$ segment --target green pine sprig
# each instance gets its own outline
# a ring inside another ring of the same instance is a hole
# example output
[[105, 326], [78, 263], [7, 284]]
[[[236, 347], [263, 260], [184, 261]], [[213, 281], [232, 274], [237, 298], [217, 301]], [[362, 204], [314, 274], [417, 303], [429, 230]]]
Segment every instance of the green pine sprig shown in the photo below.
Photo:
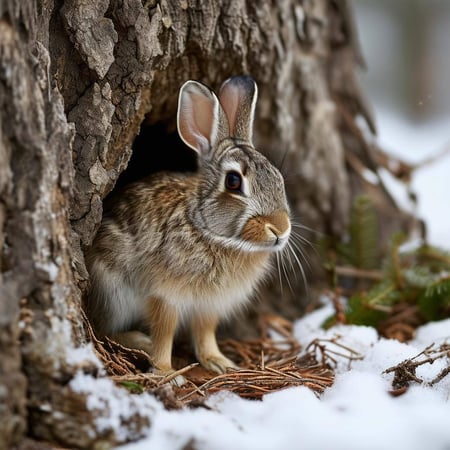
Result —
[[[403, 251], [402, 246], [407, 239], [403, 233], [396, 233], [391, 237], [387, 253], [383, 259], [379, 258], [377, 241], [378, 237], [376, 214], [367, 196], [355, 198], [351, 214], [347, 241], [337, 246], [333, 263], [326, 266], [333, 271], [340, 262], [358, 269], [380, 269], [383, 275], [380, 281], [374, 283], [364, 290], [360, 290], [349, 297], [345, 311], [345, 323], [378, 327], [395, 309], [396, 305], [403, 304], [417, 305], [422, 322], [442, 319], [450, 316], [450, 253], [425, 244], [412, 251]], [[335, 317], [329, 317], [322, 326], [328, 328], [336, 322]], [[338, 279], [335, 272], [333, 279]]]

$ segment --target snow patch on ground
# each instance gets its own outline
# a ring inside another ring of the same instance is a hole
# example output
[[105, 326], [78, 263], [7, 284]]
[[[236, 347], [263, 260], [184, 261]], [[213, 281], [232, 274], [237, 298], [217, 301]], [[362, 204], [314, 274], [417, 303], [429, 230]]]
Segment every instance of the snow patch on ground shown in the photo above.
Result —
[[[379, 131], [377, 139], [383, 149], [409, 163], [418, 164], [449, 149], [442, 156], [418, 169], [414, 172], [411, 184], [411, 191], [418, 194], [417, 215], [425, 220], [428, 230], [429, 239], [432, 244], [449, 248], [450, 244], [450, 217], [448, 205], [448, 199], [450, 186], [448, 178], [450, 171], [450, 134], [449, 129], [450, 117], [444, 117], [439, 120], [418, 124], [403, 117], [391, 111], [383, 105], [375, 105]], [[410, 211], [412, 206], [408, 198], [403, 185], [384, 170], [380, 170], [380, 174], [387, 186], [401, 206]]]
[[87, 398], [87, 408], [96, 415], [95, 424], [96, 429], [95, 434], [105, 434], [113, 431], [116, 437], [120, 441], [125, 441], [129, 439], [137, 439], [143, 437], [146, 430], [142, 430], [140, 425], [136, 426], [134, 431], [129, 432], [133, 427], [129, 425], [130, 421], [142, 420], [142, 418], [148, 418], [148, 424], [151, 424], [153, 418], [162, 413], [164, 409], [162, 404], [154, 397], [148, 394], [144, 394], [137, 396], [130, 395], [128, 391], [118, 387], [109, 378], [97, 378], [79, 371], [69, 383], [70, 389], [76, 393], [85, 394]]
[[[208, 449], [223, 450], [232, 448], [261, 450], [266, 449], [364, 449], [389, 450], [394, 448], [399, 450], [448, 449], [450, 445], [450, 428], [448, 424], [450, 405], [448, 398], [450, 390], [450, 376], [434, 386], [417, 385], [411, 387], [403, 396], [393, 397], [389, 394], [393, 375], [382, 373], [388, 368], [416, 355], [428, 345], [447, 342], [450, 331], [450, 320], [432, 323], [419, 328], [416, 338], [408, 344], [378, 337], [374, 329], [369, 327], [341, 325], [325, 331], [319, 327], [332, 311], [332, 305], [327, 305], [295, 323], [295, 335], [306, 346], [313, 338], [329, 339], [339, 336], [339, 341], [362, 354], [364, 359], [350, 363], [344, 358], [339, 363], [335, 382], [320, 398], [306, 387], [295, 387], [267, 395], [260, 401], [245, 400], [232, 393], [223, 392], [213, 396], [206, 402], [210, 410], [201, 408], [192, 410], [167, 411], [162, 408], [155, 409], [148, 437], [139, 442], [120, 447], [124, 450], [165, 449], [181, 449], [193, 441], [196, 449]], [[439, 360], [433, 364], [418, 367], [417, 374], [431, 380], [447, 362]]]
[[92, 343], [89, 343], [76, 348], [71, 348], [67, 353], [66, 362], [70, 365], [81, 367], [87, 364], [91, 364], [99, 370], [103, 372], [103, 366], [101, 362], [95, 353], [94, 348]]

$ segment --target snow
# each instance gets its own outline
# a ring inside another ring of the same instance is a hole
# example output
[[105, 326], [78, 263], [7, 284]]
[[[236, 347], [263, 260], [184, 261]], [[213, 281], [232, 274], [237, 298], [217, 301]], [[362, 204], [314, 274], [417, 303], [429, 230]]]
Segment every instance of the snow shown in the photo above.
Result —
[[[339, 342], [357, 351], [363, 358], [348, 364], [346, 357], [339, 360], [335, 383], [319, 397], [306, 387], [294, 387], [264, 396], [262, 401], [245, 400], [229, 392], [215, 394], [207, 400], [208, 409], [203, 408], [168, 411], [163, 408], [155, 409], [147, 438], [119, 448], [123, 450], [181, 449], [191, 444], [197, 449], [299, 449], [393, 449], [402, 450], [445, 449], [450, 447], [450, 427], [448, 427], [450, 382], [450, 376], [433, 386], [413, 385], [402, 396], [394, 397], [389, 394], [393, 375], [384, 373], [386, 369], [418, 354], [428, 345], [450, 342], [450, 319], [425, 325], [419, 328], [415, 339], [408, 344], [378, 337], [374, 329], [367, 327], [342, 325], [325, 331], [319, 326], [334, 309], [325, 299], [326, 305], [295, 323], [295, 335], [304, 346], [316, 338], [327, 339], [338, 338]], [[443, 359], [417, 368], [417, 375], [431, 381], [447, 363]]]
[[91, 365], [97, 368], [101, 372], [103, 372], [103, 367], [100, 361], [96, 355], [94, 349], [93, 344], [89, 342], [86, 344], [76, 348], [72, 348], [68, 349], [66, 359], [67, 364], [74, 366], [82, 367], [87, 364]]
[[[126, 424], [133, 420], [148, 418], [148, 424], [164, 407], [152, 395], [132, 396], [124, 389], [118, 388], [109, 378], [95, 378], [88, 374], [84, 374], [81, 369], [70, 382], [69, 386], [74, 392], [78, 393], [85, 394], [87, 398], [87, 409], [96, 415], [95, 424], [95, 430], [88, 430], [92, 436], [99, 434], [106, 434], [111, 431], [113, 431], [117, 439], [123, 441], [129, 438], [136, 439], [143, 436], [138, 426], [135, 431], [130, 433], [130, 427]], [[84, 426], [91, 427], [88, 421]]]
[[[395, 113], [383, 105], [375, 105], [379, 133], [377, 139], [381, 147], [393, 155], [413, 164], [419, 164], [419, 168], [415, 170], [411, 185], [411, 191], [418, 194], [417, 215], [426, 222], [430, 244], [450, 248], [450, 220], [448, 195], [450, 186], [448, 178], [450, 171], [450, 116], [444, 117], [440, 119], [418, 124]], [[407, 197], [405, 190], [402, 184], [392, 178], [386, 171], [382, 170], [380, 173], [384, 182], [402, 207], [410, 211], [414, 209]], [[422, 162], [434, 157], [439, 156], [433, 161], [421, 166]]]

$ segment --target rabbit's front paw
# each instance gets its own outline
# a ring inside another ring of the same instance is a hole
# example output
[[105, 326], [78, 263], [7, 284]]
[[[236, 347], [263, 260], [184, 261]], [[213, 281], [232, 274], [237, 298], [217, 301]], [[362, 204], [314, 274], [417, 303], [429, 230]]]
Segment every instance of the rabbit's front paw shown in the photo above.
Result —
[[238, 366], [232, 361], [223, 355], [219, 353], [220, 354], [216, 354], [208, 355], [204, 357], [200, 358], [200, 362], [203, 367], [208, 370], [214, 372], [221, 374], [226, 372], [230, 368], [234, 369], [238, 369]]

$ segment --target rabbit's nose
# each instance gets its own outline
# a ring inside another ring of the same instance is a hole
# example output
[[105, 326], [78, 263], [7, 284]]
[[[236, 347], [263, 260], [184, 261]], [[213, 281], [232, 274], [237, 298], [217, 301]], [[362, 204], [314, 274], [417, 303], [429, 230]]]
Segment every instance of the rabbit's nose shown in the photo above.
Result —
[[274, 247], [280, 247], [286, 243], [291, 231], [291, 226], [288, 214], [284, 211], [278, 211], [274, 214], [273, 214], [267, 218], [268, 220], [265, 226], [266, 235], [271, 242]]
[[268, 216], [257, 216], [249, 219], [242, 230], [241, 237], [247, 241], [266, 246], [279, 246], [286, 243], [286, 242], [291, 230], [291, 226], [288, 214], [285, 210], [280, 210]]
[[273, 234], [277, 239], [277, 243], [286, 239], [289, 237], [291, 230], [291, 226], [288, 214], [285, 210], [279, 210], [267, 218], [266, 229], [267, 234]]
[[274, 245], [278, 245], [280, 243], [280, 239], [279, 235], [280, 235], [279, 231], [271, 225], [269, 224], [267, 224], [265, 228], [266, 228], [266, 232], [268, 236], [272, 239], [276, 238], [275, 239]]

